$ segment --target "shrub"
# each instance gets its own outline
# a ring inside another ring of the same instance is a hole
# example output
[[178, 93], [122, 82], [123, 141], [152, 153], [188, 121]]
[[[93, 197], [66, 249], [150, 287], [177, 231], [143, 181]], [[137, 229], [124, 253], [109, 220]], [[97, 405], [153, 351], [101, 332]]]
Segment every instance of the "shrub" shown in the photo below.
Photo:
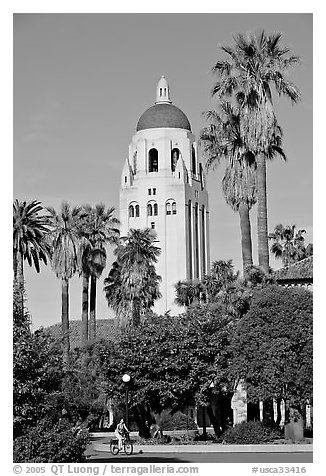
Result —
[[182, 412], [178, 411], [173, 414], [165, 412], [162, 412], [161, 417], [159, 424], [163, 431], [184, 430], [194, 430], [198, 429], [196, 424], [192, 418], [191, 418]]
[[13, 459], [15, 463], [80, 463], [85, 461], [84, 454], [89, 440], [88, 431], [83, 431], [76, 435], [67, 424], [58, 423], [50, 429], [46, 428], [46, 423], [43, 421], [34, 428], [30, 429], [26, 434], [15, 439], [14, 444]]
[[247, 422], [244, 422], [226, 430], [223, 435], [223, 439], [226, 443], [231, 444], [253, 444], [266, 443], [280, 437], [280, 434], [275, 430], [269, 427], [264, 426], [261, 422], [257, 421], [251, 421]]

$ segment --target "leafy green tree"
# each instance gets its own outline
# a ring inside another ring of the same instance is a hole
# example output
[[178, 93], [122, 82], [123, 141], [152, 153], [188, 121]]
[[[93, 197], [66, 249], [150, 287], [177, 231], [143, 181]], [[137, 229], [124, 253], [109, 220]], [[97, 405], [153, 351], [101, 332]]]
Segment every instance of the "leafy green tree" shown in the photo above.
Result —
[[124, 388], [120, 377], [127, 372], [132, 376], [132, 384], [130, 390], [130, 408], [134, 415], [141, 433], [145, 431], [144, 424], [153, 414], [159, 415], [165, 410], [169, 409], [173, 411], [181, 410], [194, 403], [203, 404], [209, 403], [211, 392], [210, 384], [214, 378], [216, 391], [228, 385], [226, 378], [228, 357], [227, 345], [230, 327], [228, 317], [220, 313], [219, 306], [215, 304], [192, 306], [184, 315], [173, 317], [168, 315], [160, 316], [148, 314], [138, 327], [129, 332], [123, 332], [116, 338], [113, 350], [104, 349], [100, 357], [108, 384], [109, 395], [124, 400]]
[[[261, 33], [248, 35], [238, 34], [234, 39], [234, 45], [221, 47], [222, 52], [226, 55], [226, 59], [218, 60], [212, 69], [218, 78], [212, 90], [212, 95], [222, 101], [230, 98], [236, 102], [240, 109], [240, 131], [247, 148], [254, 153], [257, 166], [257, 197], [258, 205], [257, 220], [259, 265], [268, 273], [269, 267], [266, 177], [266, 157], [272, 158], [278, 153], [282, 155], [276, 144], [276, 139], [279, 134], [278, 126], [272, 102], [272, 88], [274, 87], [279, 96], [284, 96], [291, 99], [292, 103], [296, 103], [301, 97], [297, 87], [287, 79], [286, 75], [290, 68], [297, 64], [299, 60], [298, 56], [290, 55], [290, 48], [281, 46], [281, 33], [267, 34], [263, 31]], [[271, 144], [274, 144], [273, 155], [271, 149]]]
[[311, 292], [302, 288], [284, 288], [275, 284], [253, 292], [249, 311], [237, 322], [231, 344], [233, 356], [230, 372], [234, 379], [243, 379], [246, 385], [249, 401], [267, 400], [274, 398], [279, 403], [283, 398], [287, 406], [300, 406], [312, 397], [312, 355], [313, 350], [312, 333], [312, 311], [313, 301]]
[[21, 297], [24, 293], [24, 289], [19, 289], [15, 282], [13, 297], [13, 411], [14, 462], [82, 462], [89, 438], [85, 432], [77, 435], [72, 432], [72, 426], [68, 421], [64, 422], [60, 418], [65, 400], [65, 394], [66, 390], [63, 364], [61, 343], [56, 341], [44, 328], [31, 333], [29, 314], [24, 301], [24, 308], [21, 307]]
[[17, 288], [15, 283], [13, 298], [13, 391], [13, 402], [14, 406], [13, 413], [14, 438], [20, 436], [31, 427], [35, 426], [40, 419], [50, 415], [55, 411], [53, 401], [60, 390], [63, 372], [60, 346], [45, 330], [39, 330], [33, 333], [30, 329], [30, 320], [29, 313], [25, 305], [23, 311], [21, 307], [21, 296], [25, 291]]
[[[102, 203], [92, 207], [86, 204], [83, 208], [84, 217], [80, 224], [80, 234], [87, 239], [87, 243], [83, 250], [82, 261], [83, 288], [82, 299], [82, 320], [83, 324], [82, 337], [82, 342], [84, 346], [88, 338], [93, 341], [96, 336], [96, 308], [97, 280], [101, 275], [106, 266], [107, 255], [106, 248], [107, 244], [117, 244], [119, 235], [119, 220], [114, 216], [115, 208], [113, 207], [106, 208]], [[89, 329], [88, 328], [88, 307], [90, 308]], [[90, 299], [88, 299], [89, 293], [89, 279], [90, 281]]]
[[295, 225], [289, 226], [290, 225], [284, 226], [281, 223], [275, 226], [273, 233], [269, 233], [269, 239], [272, 243], [270, 248], [275, 257], [282, 260], [283, 266], [288, 266], [313, 254], [313, 248], [312, 243], [305, 247], [305, 242], [304, 235], [307, 231], [303, 229], [297, 230]]
[[[134, 326], [139, 326], [141, 314], [152, 307], [156, 299], [160, 298], [159, 285], [160, 278], [156, 273], [155, 264], [161, 251], [155, 244], [156, 236], [152, 229], [146, 228], [144, 230], [136, 229], [130, 229], [127, 236], [121, 238], [120, 243], [114, 252], [116, 256], [116, 261], [114, 265], [113, 271], [104, 282], [104, 290], [109, 305], [116, 311], [124, 310], [128, 323], [131, 320]], [[117, 296], [121, 297], [121, 303], [117, 304]], [[128, 317], [128, 308], [131, 319]], [[120, 311], [118, 317], [122, 318]]]
[[61, 206], [61, 210], [58, 214], [52, 206], [47, 208], [52, 229], [51, 238], [53, 251], [51, 263], [56, 276], [61, 279], [62, 285], [62, 326], [64, 353], [63, 356], [65, 364], [68, 365], [70, 348], [69, 329], [69, 281], [72, 277], [81, 267], [81, 252], [82, 246], [79, 230], [79, 222], [83, 217], [81, 207], [71, 207], [68, 203], [64, 201]]

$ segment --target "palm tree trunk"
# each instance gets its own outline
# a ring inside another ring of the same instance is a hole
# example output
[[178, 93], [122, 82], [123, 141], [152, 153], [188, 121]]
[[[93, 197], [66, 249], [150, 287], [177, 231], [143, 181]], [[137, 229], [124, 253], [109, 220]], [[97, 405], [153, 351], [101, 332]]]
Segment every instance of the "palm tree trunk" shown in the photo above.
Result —
[[89, 275], [85, 274], [83, 276], [82, 301], [82, 334], [81, 338], [82, 342], [82, 346], [85, 346], [88, 340], [88, 316], [89, 298], [88, 300], [89, 292]]
[[90, 296], [90, 310], [89, 331], [89, 337], [90, 341], [94, 341], [96, 337], [96, 292], [97, 278], [93, 275], [91, 275]]
[[252, 257], [252, 249], [251, 228], [249, 210], [249, 206], [244, 204], [240, 204], [239, 209], [240, 222], [241, 238], [242, 251], [243, 271], [244, 276], [246, 271], [245, 271], [248, 266], [252, 266], [253, 262]]
[[257, 156], [257, 200], [258, 204], [257, 219], [258, 243], [258, 249], [259, 265], [267, 274], [269, 271], [269, 261], [268, 238], [267, 209], [267, 201], [266, 178], [266, 159], [262, 153]]
[[62, 324], [63, 346], [63, 357], [64, 365], [67, 367], [69, 363], [70, 339], [69, 336], [69, 280], [66, 278], [62, 278]]
[[140, 302], [138, 298], [134, 298], [132, 304], [132, 323], [134, 327], [136, 327], [140, 325]]
[[14, 264], [14, 279], [17, 283], [20, 296], [19, 297], [19, 302], [20, 310], [22, 317], [24, 314], [24, 269], [23, 262], [24, 262], [22, 253], [21, 252], [17, 252], [16, 257]]

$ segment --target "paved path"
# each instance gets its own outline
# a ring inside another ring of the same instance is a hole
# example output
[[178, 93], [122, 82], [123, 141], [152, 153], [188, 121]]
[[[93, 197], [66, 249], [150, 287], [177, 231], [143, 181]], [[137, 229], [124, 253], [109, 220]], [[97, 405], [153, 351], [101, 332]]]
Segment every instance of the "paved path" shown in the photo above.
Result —
[[313, 444], [300, 444], [292, 445], [288, 444], [280, 445], [224, 445], [220, 444], [202, 445], [134, 445], [134, 453], [131, 457], [121, 454], [114, 456], [109, 451], [110, 445], [107, 438], [93, 440], [93, 441], [87, 452], [89, 461], [95, 462], [126, 463], [224, 463], [313, 463]]
[[166, 453], [140, 453], [130, 456], [120, 455], [114, 456], [109, 453], [103, 452], [93, 452], [91, 457], [88, 460], [92, 462], [119, 464], [126, 463], [151, 464], [155, 463], [160, 464], [177, 463], [175, 464], [186, 463], [283, 463], [287, 463], [291, 464], [300, 463], [312, 463], [313, 459], [312, 452], [300, 453], [230, 453]]

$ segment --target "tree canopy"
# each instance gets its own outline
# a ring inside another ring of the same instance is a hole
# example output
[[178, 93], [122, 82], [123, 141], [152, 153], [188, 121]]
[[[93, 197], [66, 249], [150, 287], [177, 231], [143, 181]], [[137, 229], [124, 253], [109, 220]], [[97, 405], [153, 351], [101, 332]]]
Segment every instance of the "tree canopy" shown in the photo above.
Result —
[[312, 311], [313, 301], [311, 292], [302, 288], [285, 288], [275, 285], [254, 291], [249, 310], [245, 315], [236, 325], [232, 343], [233, 360], [230, 371], [234, 378], [244, 379], [247, 388], [249, 400], [255, 401], [259, 399], [264, 400], [268, 398], [283, 399], [295, 405], [301, 404], [312, 398]]

